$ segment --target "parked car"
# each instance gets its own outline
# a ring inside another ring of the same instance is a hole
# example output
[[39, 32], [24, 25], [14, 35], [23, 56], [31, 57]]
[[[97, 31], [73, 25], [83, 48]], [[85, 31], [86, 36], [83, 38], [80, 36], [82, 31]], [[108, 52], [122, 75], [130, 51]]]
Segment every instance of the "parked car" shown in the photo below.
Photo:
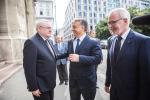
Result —
[[103, 49], [107, 49], [108, 43], [107, 45], [107, 40], [101, 40], [100, 42], [102, 50]]

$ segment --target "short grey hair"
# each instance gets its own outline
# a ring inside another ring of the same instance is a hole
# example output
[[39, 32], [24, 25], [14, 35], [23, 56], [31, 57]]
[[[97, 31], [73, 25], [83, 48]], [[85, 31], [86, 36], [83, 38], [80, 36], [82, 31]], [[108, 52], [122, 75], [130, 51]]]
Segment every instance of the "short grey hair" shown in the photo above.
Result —
[[85, 19], [81, 18], [76, 18], [72, 21], [75, 22], [80, 22], [81, 25], [84, 26], [84, 31], [87, 32], [88, 30], [88, 23]]
[[130, 22], [130, 14], [127, 9], [123, 8], [116, 8], [112, 10], [111, 10], [108, 15], [108, 17], [114, 12], [119, 13], [117, 14], [121, 17], [119, 18], [126, 19]]
[[44, 25], [46, 23], [50, 23], [50, 21], [45, 19], [41, 19], [43, 20], [38, 20], [36, 24], [36, 28], [40, 28], [39, 27]]

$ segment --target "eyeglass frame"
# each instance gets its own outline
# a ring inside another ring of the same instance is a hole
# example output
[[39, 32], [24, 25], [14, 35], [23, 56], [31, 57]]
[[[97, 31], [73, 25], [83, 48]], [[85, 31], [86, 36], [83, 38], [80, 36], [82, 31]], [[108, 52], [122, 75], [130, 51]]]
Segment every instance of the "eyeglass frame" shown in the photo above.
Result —
[[51, 29], [51, 27], [40, 26], [40, 27], [48, 29]]
[[126, 19], [124, 18], [119, 18], [119, 19], [112, 21], [110, 21], [106, 24], [111, 25], [116, 24], [118, 21]]

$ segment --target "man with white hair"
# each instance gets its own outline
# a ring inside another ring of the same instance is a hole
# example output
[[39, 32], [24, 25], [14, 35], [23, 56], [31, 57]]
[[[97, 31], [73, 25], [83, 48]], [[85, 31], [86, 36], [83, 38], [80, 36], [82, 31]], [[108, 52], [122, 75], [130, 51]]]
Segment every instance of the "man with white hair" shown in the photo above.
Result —
[[134, 31], [129, 27], [130, 19], [130, 15], [128, 11], [126, 9], [122, 8], [116, 8], [111, 11], [108, 16], [108, 27], [110, 32], [113, 36], [109, 39], [108, 44], [109, 44], [108, 48], [107, 65], [106, 77], [105, 86], [105, 91], [110, 94], [110, 100], [148, 100], [150, 99], [149, 95], [150, 91], [150, 44], [150, 38]]
[[33, 36], [25, 41], [24, 45], [23, 54], [23, 65], [26, 79], [27, 83], [27, 87], [29, 91], [31, 91], [34, 98], [34, 100], [53, 100], [54, 90], [56, 83], [56, 55], [52, 44], [48, 39], [51, 35], [52, 28], [49, 21], [45, 20], [41, 20], [43, 21], [39, 21], [36, 26], [37, 33]]

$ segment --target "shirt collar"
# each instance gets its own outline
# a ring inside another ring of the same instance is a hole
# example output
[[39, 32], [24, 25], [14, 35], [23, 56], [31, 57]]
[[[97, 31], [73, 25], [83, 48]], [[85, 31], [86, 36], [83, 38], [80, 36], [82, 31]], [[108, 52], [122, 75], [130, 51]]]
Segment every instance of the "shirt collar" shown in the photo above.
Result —
[[47, 40], [47, 39], [43, 37], [40, 33], [38, 33], [44, 41]]
[[122, 39], [124, 39], [125, 40], [129, 33], [130, 29], [130, 27], [125, 33], [121, 35]]
[[[81, 41], [84, 41], [82, 40], [86, 37], [86, 33], [85, 33], [79, 38], [81, 43]], [[76, 42], [78, 38], [75, 38], [75, 40]]]

